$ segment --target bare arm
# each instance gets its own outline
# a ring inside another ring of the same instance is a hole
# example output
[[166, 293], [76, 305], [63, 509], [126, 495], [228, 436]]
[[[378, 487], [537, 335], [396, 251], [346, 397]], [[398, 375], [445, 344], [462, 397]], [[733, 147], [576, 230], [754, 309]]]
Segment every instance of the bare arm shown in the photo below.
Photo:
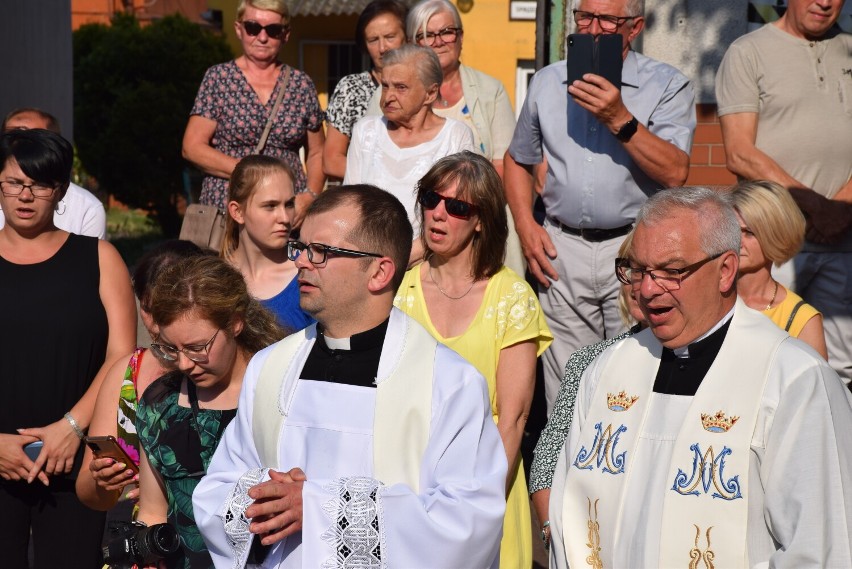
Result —
[[307, 187], [310, 191], [297, 194], [296, 199], [296, 211], [293, 224], [294, 229], [300, 227], [308, 208], [315, 198], [313, 194], [317, 195], [322, 192], [325, 184], [326, 177], [322, 166], [325, 137], [321, 126], [317, 131], [307, 131], [305, 144], [306, 158], [306, 169]]
[[[684, 185], [689, 173], [689, 155], [674, 144], [655, 135], [643, 125], [639, 123], [637, 132], [626, 142], [622, 143], [631, 158], [644, 173], [665, 187], [675, 187]], [[592, 113], [614, 136], [633, 116], [624, 104], [619, 89], [602, 77], [592, 74], [586, 74], [583, 81], [576, 81], [568, 87], [568, 92], [580, 106]]]
[[337, 178], [343, 178], [346, 170], [346, 157], [350, 142], [350, 138], [333, 126], [328, 124], [325, 142], [323, 149], [323, 170], [326, 175]]
[[822, 315], [816, 314], [810, 319], [806, 323], [797, 337], [801, 340], [809, 345], [817, 351], [824, 359], [828, 360], [828, 356], [822, 320]]
[[515, 226], [521, 243], [522, 250], [527, 262], [530, 271], [545, 288], [550, 286], [550, 279], [558, 281], [558, 275], [549, 260], [556, 257], [556, 250], [548, 234], [535, 220], [533, 216], [533, 166], [519, 163], [514, 160], [508, 151], [504, 157], [504, 184], [507, 201], [515, 222]]
[[525, 425], [528, 418], [535, 385], [535, 364], [537, 347], [535, 341], [529, 340], [504, 348], [500, 352], [496, 375], [496, 402], [498, 418], [497, 426], [507, 457], [509, 468], [507, 479], [507, 492], [511, 485], [512, 475], [518, 466], [520, 447]]
[[192, 115], [189, 120], [184, 135], [182, 146], [182, 156], [208, 175], [228, 179], [239, 160], [223, 153], [211, 146], [211, 141], [217, 125], [216, 121], [197, 115]]
[[155, 524], [167, 522], [168, 504], [165, 487], [159, 475], [150, 464], [145, 453], [140, 450], [140, 465], [139, 484], [140, 488], [139, 501], [139, 509], [137, 520], [150, 526]]
[[794, 187], [805, 188], [803, 184], [791, 176], [772, 159], [755, 146], [758, 122], [758, 113], [734, 113], [720, 117], [720, 121], [726, 157], [726, 164], [728, 169], [739, 177], [751, 180], [768, 180], [776, 182], [786, 187]]

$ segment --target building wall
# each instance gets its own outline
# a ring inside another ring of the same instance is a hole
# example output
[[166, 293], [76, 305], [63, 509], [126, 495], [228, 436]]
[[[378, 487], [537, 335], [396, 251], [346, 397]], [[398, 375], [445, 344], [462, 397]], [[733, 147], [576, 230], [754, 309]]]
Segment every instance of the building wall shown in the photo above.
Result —
[[76, 29], [86, 23], [101, 23], [108, 24], [115, 13], [132, 10], [138, 19], [143, 22], [171, 14], [180, 13], [195, 23], [204, 23], [201, 14], [207, 10], [207, 0], [71, 0], [71, 15], [72, 29]]

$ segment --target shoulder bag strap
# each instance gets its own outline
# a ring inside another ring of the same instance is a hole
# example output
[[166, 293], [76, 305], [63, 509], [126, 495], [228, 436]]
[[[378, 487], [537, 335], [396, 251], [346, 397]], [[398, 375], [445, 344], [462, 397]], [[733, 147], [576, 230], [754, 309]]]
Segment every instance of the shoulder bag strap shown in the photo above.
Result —
[[800, 300], [794, 307], [789, 318], [787, 323], [785, 327], [785, 331], [789, 332], [796, 315], [799, 309], [805, 302], [804, 300]]
[[254, 154], [260, 154], [265, 146], [273, 124], [276, 119], [282, 100], [288, 84], [291, 71], [291, 67], [285, 65], [286, 69], [280, 85], [279, 91], [261, 137], [254, 151]]

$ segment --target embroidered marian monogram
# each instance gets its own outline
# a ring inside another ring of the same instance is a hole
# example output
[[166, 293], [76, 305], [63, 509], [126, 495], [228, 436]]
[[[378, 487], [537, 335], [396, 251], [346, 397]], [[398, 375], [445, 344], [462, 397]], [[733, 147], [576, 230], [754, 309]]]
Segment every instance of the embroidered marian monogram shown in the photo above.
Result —
[[585, 446], [581, 447], [573, 463], [574, 466], [580, 469], [592, 470], [597, 468], [608, 474], [620, 474], [624, 473], [626, 457], [626, 451], [616, 455], [616, 448], [621, 434], [627, 431], [627, 427], [622, 424], [613, 434], [611, 423], [602, 432], [602, 422], [598, 422], [595, 426], [596, 434], [590, 451], [587, 451]]
[[628, 410], [639, 398], [639, 396], [630, 396], [623, 390], [617, 394], [607, 393], [607, 404], [609, 409], [613, 411], [620, 412]]
[[690, 447], [694, 454], [693, 458], [692, 473], [689, 478], [683, 470], [679, 469], [671, 489], [682, 495], [692, 495], [699, 496], [702, 489], [704, 494], [711, 493], [712, 498], [721, 498], [725, 500], [731, 500], [742, 498], [739, 476], [736, 475], [726, 480], [724, 478], [724, 470], [727, 456], [733, 453], [726, 445], [717, 457], [712, 446], [702, 455], [699, 444], [694, 442]]
[[[586, 544], [590, 550], [590, 554], [586, 559], [586, 563], [595, 569], [603, 569], [603, 564], [600, 555], [600, 541], [598, 516], [597, 507], [599, 500], [598, 498], [592, 505], [591, 499], [587, 498], [589, 511], [588, 528], [588, 539]], [[592, 512], [594, 508], [594, 516]]]
[[689, 569], [699, 569], [699, 562], [703, 562], [703, 567], [707, 569], [715, 569], [713, 561], [715, 558], [715, 554], [711, 549], [710, 533], [714, 526], [707, 527], [706, 535], [707, 547], [703, 552], [699, 546], [699, 541], [701, 532], [699, 527], [694, 524], [696, 532], [695, 539], [695, 547], [689, 551], [690, 556]]
[[709, 432], [720, 433], [728, 432], [735, 423], [739, 420], [739, 416], [734, 416], [726, 417], [726, 414], [722, 410], [718, 410], [715, 415], [701, 413], [701, 419], [703, 428]]

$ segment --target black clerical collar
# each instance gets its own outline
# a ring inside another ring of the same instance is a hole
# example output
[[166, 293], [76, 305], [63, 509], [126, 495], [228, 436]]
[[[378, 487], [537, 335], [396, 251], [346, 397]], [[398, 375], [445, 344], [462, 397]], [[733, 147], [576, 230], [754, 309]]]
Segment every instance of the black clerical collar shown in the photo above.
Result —
[[715, 331], [688, 346], [688, 357], [678, 357], [672, 349], [663, 347], [660, 366], [655, 381], [653, 390], [659, 393], [691, 396], [695, 394], [702, 381], [712, 365], [722, 346], [731, 322], [731, 318], [727, 318]]
[[331, 382], [366, 387], [374, 387], [389, 320], [388, 318], [384, 322], [369, 330], [356, 334], [349, 338], [349, 349], [337, 349], [330, 347], [340, 343], [324, 336], [321, 326], [317, 326], [317, 338], [300, 375], [302, 379]]

